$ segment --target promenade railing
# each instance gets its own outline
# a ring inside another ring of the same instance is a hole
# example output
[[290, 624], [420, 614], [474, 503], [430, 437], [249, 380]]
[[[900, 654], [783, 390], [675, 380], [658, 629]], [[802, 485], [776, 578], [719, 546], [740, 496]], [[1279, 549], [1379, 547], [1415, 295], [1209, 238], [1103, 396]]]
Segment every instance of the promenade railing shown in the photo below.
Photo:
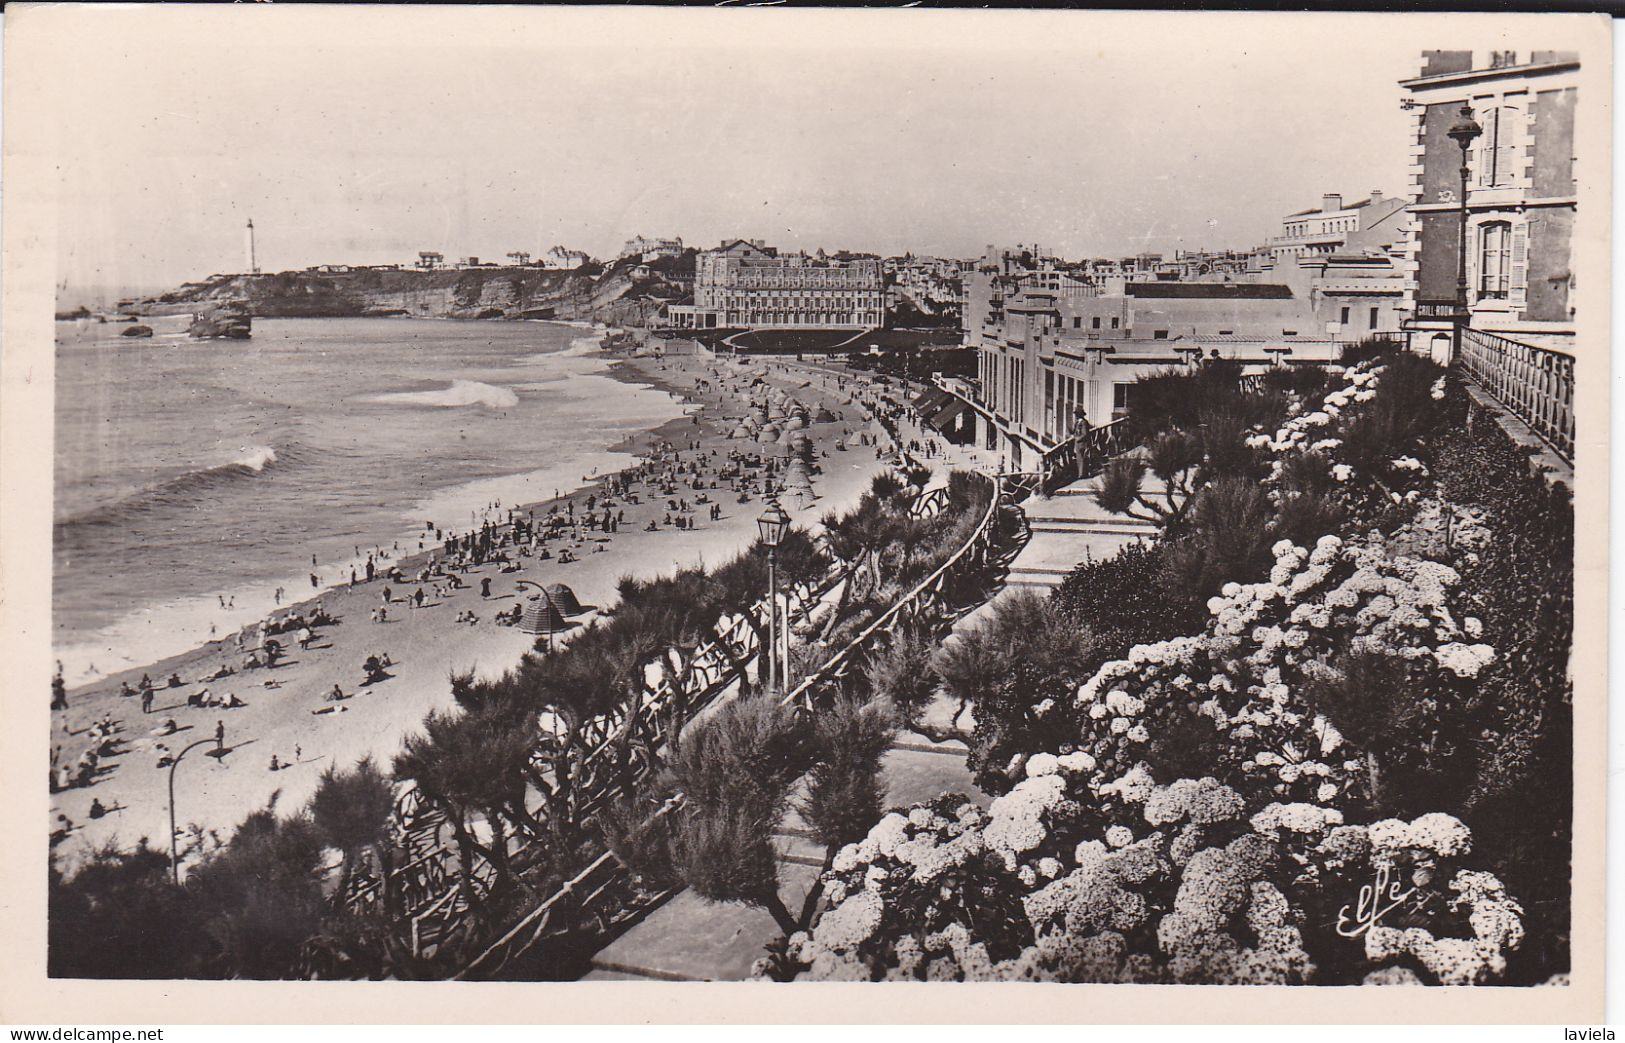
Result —
[[[992, 483], [987, 506], [963, 544], [939, 566], [782, 697], [783, 703], [805, 713], [818, 712], [822, 695], [836, 688], [883, 636], [905, 620], [912, 625], [944, 626], [956, 618], [955, 583], [985, 572], [996, 546], [1001, 511], [1008, 509], [1018, 486], [1002, 476], [986, 479]], [[558, 932], [564, 932], [587, 916], [604, 922], [627, 918], [627, 914], [613, 907], [630, 893], [629, 872], [607, 851], [549, 897], [538, 904], [454, 977], [458, 979], [491, 978]], [[941, 511], [949, 503], [946, 488], [924, 490], [911, 507], [911, 513], [926, 517]], [[670, 814], [683, 805], [680, 793], [666, 801], [648, 821]], [[649, 898], [647, 905], [665, 898], [664, 893]]]
[[[574, 819], [584, 821], [618, 796], [626, 782], [642, 777], [655, 767], [657, 752], [676, 730], [746, 678], [762, 650], [760, 635], [767, 628], [768, 602], [765, 596], [743, 613], [722, 619], [713, 635], [684, 657], [674, 649], [650, 661], [662, 664], [662, 677], [642, 697], [583, 725], [583, 754], [576, 764]], [[407, 787], [396, 803], [396, 824], [409, 858], [391, 873], [391, 883], [404, 919], [409, 923], [412, 955], [422, 959], [457, 930], [468, 910], [466, 889], [471, 882], [447, 866], [461, 858], [458, 848], [446, 838], [448, 822], [424, 803], [414, 788]], [[801, 585], [780, 597], [791, 624], [803, 622], [834, 587], [845, 579], [845, 570], [833, 569], [819, 584]], [[352, 913], [378, 912], [382, 907], [383, 882], [375, 875], [356, 874], [344, 902]], [[477, 896], [483, 897], [497, 879], [494, 866], [477, 850], [469, 874]], [[533, 861], [542, 840], [520, 833], [507, 853], [510, 866], [519, 868]], [[675, 656], [687, 660], [679, 670], [672, 667]], [[532, 813], [545, 820], [546, 810], [540, 807]]]
[[1109, 459], [1134, 448], [1127, 418], [1120, 418], [1102, 426], [1093, 427], [1079, 436], [1067, 439], [1043, 452], [1042, 460], [1042, 489], [1047, 494], [1064, 485], [1099, 473]]
[[1459, 364], [1472, 380], [1550, 445], [1566, 463], [1573, 464], [1575, 437], [1574, 389], [1575, 361], [1573, 355], [1521, 342], [1492, 333], [1463, 328]]

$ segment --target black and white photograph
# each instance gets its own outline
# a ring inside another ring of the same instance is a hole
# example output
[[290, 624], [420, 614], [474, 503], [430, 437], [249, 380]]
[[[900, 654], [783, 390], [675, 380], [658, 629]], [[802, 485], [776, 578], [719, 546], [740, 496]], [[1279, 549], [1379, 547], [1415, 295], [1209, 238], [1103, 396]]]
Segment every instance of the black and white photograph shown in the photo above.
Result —
[[[843, 1007], [796, 983], [873, 983], [855, 999], [880, 1020], [947, 1014], [895, 983], [1050, 983], [1035, 1002], [1058, 1020], [1161, 1020], [1182, 997], [1232, 1004], [1212, 1020], [1275, 1019], [1226, 986], [1273, 986], [1302, 1020], [1505, 1020], [1601, 1019], [1612, 65], [1608, 19], [1596, 16], [207, 5], [12, 5], [5, 13], [6, 315], [2, 441], [8, 870], [13, 1002], [69, 1024], [71, 988], [286, 982], [250, 1019], [314, 1020], [303, 1004], [420, 982], [430, 1003], [462, 1004], [484, 983], [546, 983], [602, 1020], [638, 985], [689, 1006], [701, 982], [760, 985], [708, 993], [706, 1018], [727, 1020], [732, 995], [775, 1018], [843, 1019]], [[1023, 992], [944, 988], [923, 993], [1025, 1021]], [[459, 1019], [556, 1016], [476, 1007]]]

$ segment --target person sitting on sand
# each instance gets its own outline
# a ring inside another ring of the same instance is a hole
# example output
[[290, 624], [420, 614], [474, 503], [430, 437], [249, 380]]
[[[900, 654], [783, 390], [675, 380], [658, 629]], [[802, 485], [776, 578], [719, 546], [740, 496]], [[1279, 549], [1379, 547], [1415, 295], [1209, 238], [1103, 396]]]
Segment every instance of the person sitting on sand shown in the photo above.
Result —
[[279, 771], [283, 766], [279, 761], [277, 754], [273, 753], [271, 756], [269, 766], [269, 770], [273, 772]]
[[232, 675], [236, 672], [227, 664], [222, 664], [213, 674], [205, 678], [205, 680], [220, 680]]
[[241, 665], [241, 670], [246, 670], [262, 668], [265, 664], [259, 657], [257, 652], [251, 652], [243, 661]]
[[92, 819], [99, 819], [105, 816], [108, 812], [106, 807], [102, 805], [98, 798], [94, 798], [88, 812], [88, 816]]
[[335, 683], [332, 689], [325, 698], [330, 702], [337, 702], [349, 698], [342, 690], [339, 684]]
[[160, 730], [159, 734], [168, 735], [174, 734], [180, 730], [178, 724], [173, 718], [168, 718], [164, 723]]
[[239, 698], [235, 693], [228, 693], [225, 701], [223, 705], [227, 708], [233, 709], [246, 707], [247, 703]]
[[172, 672], [171, 677], [168, 679], [167, 686], [172, 689], [182, 687], [183, 683], [178, 674]]
[[122, 682], [119, 693], [121, 697], [133, 697], [136, 693], [127, 680]]
[[144, 673], [139, 683], [138, 687], [143, 690], [147, 690], [154, 687], [149, 675]]

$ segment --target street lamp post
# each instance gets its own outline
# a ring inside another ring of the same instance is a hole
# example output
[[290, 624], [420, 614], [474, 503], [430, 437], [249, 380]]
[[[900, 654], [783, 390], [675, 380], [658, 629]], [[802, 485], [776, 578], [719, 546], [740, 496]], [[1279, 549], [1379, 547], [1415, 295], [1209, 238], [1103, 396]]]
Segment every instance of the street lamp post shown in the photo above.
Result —
[[178, 871], [178, 852], [176, 838], [177, 825], [176, 821], [175, 774], [181, 760], [191, 750], [203, 745], [218, 745], [213, 737], [193, 742], [181, 750], [171, 762], [168, 779], [170, 834], [170, 863], [173, 882], [178, 886], [180, 882]]
[[1463, 330], [1468, 318], [1468, 285], [1466, 272], [1468, 243], [1467, 229], [1468, 223], [1468, 186], [1470, 171], [1467, 154], [1471, 145], [1482, 133], [1482, 129], [1472, 117], [1472, 108], [1464, 103], [1457, 121], [1445, 133], [1458, 144], [1461, 151], [1459, 207], [1459, 241], [1458, 274], [1453, 322], [1452, 361], [1461, 357]]
[[789, 526], [789, 517], [775, 498], [758, 520], [759, 532], [768, 554], [769, 634], [767, 649], [768, 691], [776, 691], [778, 679], [777, 661], [778, 651], [778, 622], [776, 568], [776, 553]]

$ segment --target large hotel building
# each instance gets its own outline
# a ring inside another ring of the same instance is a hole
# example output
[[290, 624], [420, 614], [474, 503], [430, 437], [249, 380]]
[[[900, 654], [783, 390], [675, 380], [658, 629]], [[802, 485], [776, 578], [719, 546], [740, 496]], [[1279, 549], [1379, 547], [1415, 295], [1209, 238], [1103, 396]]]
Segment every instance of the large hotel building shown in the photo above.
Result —
[[697, 255], [693, 305], [670, 305], [667, 316], [672, 327], [696, 329], [723, 328], [784, 329], [868, 329], [883, 326], [885, 313], [881, 261], [877, 259], [840, 260], [802, 253], [783, 254], [759, 240], [733, 240]]

